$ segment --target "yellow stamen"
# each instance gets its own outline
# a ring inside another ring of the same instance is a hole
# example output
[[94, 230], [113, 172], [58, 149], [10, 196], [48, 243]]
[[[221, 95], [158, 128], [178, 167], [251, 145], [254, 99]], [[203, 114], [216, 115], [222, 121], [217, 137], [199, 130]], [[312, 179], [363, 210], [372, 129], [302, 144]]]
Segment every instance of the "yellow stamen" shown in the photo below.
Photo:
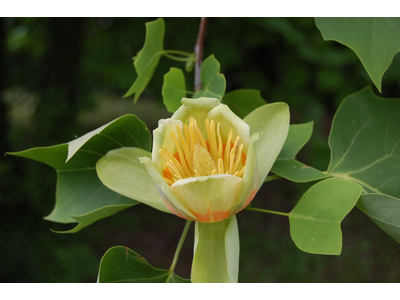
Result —
[[169, 159], [168, 161], [172, 166], [173, 164], [174, 169], [178, 171], [177, 173], [181, 176], [177, 176], [180, 177], [184, 178], [187, 177], [183, 175], [185, 174], [182, 167], [182, 166], [176, 158], [170, 154], [168, 150], [164, 146], [163, 151], [168, 159]]
[[180, 161], [180, 163], [182, 167], [184, 174], [188, 177], [192, 175], [188, 168], [186, 164], [186, 161], [184, 157], [182, 149], [174, 133], [175, 132], [171, 132], [172, 137], [175, 145], [177, 149]]
[[194, 118], [192, 117], [191, 116], [189, 128], [191, 145], [191, 153], [195, 152], [194, 151], [194, 147], [197, 142], [196, 139], [196, 135], [194, 129], [193, 122]]
[[166, 164], [175, 174], [173, 175], [179, 179], [183, 179], [182, 175], [179, 172], [174, 165], [169, 162], [166, 162]]
[[166, 182], [170, 185], [171, 185], [175, 182], [169, 179], [170, 178], [163, 177]]
[[231, 150], [229, 158], [230, 163], [229, 166], [229, 173], [232, 174], [233, 174], [233, 168], [235, 160], [235, 156], [239, 141], [240, 137], [238, 135], [237, 137], [234, 144], [233, 148]]
[[227, 141], [224, 156], [224, 168], [227, 169], [229, 168], [229, 157], [231, 142], [233, 135], [233, 130], [232, 128], [229, 132]]
[[223, 162], [222, 158], [219, 158], [218, 161], [218, 170], [219, 174], [223, 174], [224, 173], [224, 169]]
[[211, 137], [212, 141], [212, 145], [211, 152], [213, 157], [216, 162], [218, 158], [217, 155], [217, 143], [215, 129], [215, 123], [213, 119], [210, 123]]
[[197, 123], [195, 119], [193, 117], [194, 122], [194, 126], [197, 138], [198, 138], [202, 146], [206, 149], [207, 149], [206, 143], [200, 130], [197, 125]]
[[239, 150], [237, 154], [236, 153], [236, 158], [233, 168], [235, 170], [237, 170], [239, 163], [241, 159], [243, 148], [243, 144], [241, 144], [239, 148]]
[[236, 176], [241, 177], [242, 177], [242, 176], [244, 172], [245, 166], [243, 166], [243, 167]]
[[243, 152], [244, 144], [239, 142], [241, 137], [237, 136], [232, 147], [233, 133], [233, 129], [230, 129], [225, 142], [221, 134], [221, 123], [216, 124], [214, 120], [206, 119], [204, 124], [207, 134], [207, 141], [204, 137], [195, 119], [192, 116], [189, 121], [189, 125], [185, 124], [182, 129], [178, 124], [175, 132], [171, 132], [171, 136], [176, 149], [174, 155], [165, 148], [159, 150], [160, 155], [165, 161], [167, 167], [164, 171], [164, 178], [167, 184], [171, 185], [178, 180], [195, 176], [207, 176], [221, 174], [228, 174], [240, 177], [243, 176], [245, 167], [242, 161]]
[[210, 123], [208, 119], [206, 119], [206, 122], [205, 122], [207, 134], [209, 145], [209, 150], [211, 153], [212, 145], [211, 147], [212, 140], [211, 136]]
[[220, 123], [218, 123], [217, 128], [218, 144], [218, 157], [219, 159], [223, 157], [222, 151], [223, 153], [223, 147], [222, 138], [220, 132]]
[[[180, 130], [179, 129], [179, 125], [177, 125], [177, 130], [178, 136], [183, 148], [185, 156], [185, 159], [188, 165], [189, 169], [192, 169], [192, 162], [190, 153], [188, 143], [187, 145], [186, 139], [184, 139], [182, 134]], [[184, 129], [187, 129], [187, 126], [186, 123]], [[186, 131], [185, 134], [186, 136]]]

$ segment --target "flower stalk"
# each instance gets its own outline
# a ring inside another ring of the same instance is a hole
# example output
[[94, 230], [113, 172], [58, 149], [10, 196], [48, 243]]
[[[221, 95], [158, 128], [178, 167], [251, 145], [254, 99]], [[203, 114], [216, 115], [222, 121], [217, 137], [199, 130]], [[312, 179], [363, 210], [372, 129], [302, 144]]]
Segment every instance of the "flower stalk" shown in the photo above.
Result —
[[[169, 277], [172, 276], [172, 275], [174, 271], [183, 245], [192, 222], [188, 220], [185, 225], [184, 229], [182, 233], [178, 244], [176, 249], [172, 263], [169, 269], [170, 270], [170, 274]], [[167, 281], [168, 283], [168, 280]]]

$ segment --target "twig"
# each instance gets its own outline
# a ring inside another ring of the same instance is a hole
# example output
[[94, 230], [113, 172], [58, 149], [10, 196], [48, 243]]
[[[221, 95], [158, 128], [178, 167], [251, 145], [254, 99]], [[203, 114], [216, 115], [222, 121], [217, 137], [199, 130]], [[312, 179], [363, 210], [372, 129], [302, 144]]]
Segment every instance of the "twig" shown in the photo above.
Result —
[[195, 46], [196, 61], [195, 68], [195, 91], [198, 91], [202, 89], [201, 77], [200, 73], [202, 62], [204, 44], [204, 40], [207, 24], [208, 18], [206, 17], [202, 17], [201, 19], [198, 36], [197, 39]]

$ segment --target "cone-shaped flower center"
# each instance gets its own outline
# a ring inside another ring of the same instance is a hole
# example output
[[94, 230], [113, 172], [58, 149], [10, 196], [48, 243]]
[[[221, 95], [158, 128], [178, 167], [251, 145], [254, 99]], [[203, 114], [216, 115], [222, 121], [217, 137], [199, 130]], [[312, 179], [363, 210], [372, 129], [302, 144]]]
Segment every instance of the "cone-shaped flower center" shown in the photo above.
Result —
[[176, 148], [176, 154], [171, 154], [166, 147], [158, 151], [166, 163], [166, 167], [163, 172], [164, 179], [170, 185], [178, 180], [190, 177], [205, 176], [220, 174], [230, 174], [235, 176], [242, 177], [244, 172], [246, 157], [239, 135], [233, 142], [233, 129], [230, 130], [226, 138], [222, 137], [220, 131], [220, 123], [218, 123], [216, 129], [214, 120], [205, 119], [205, 126], [207, 133], [206, 140], [203, 136], [199, 128], [195, 119], [191, 117], [189, 126], [185, 124], [183, 127], [183, 134], [178, 124], [176, 129], [177, 135], [173, 132], [170, 133]]

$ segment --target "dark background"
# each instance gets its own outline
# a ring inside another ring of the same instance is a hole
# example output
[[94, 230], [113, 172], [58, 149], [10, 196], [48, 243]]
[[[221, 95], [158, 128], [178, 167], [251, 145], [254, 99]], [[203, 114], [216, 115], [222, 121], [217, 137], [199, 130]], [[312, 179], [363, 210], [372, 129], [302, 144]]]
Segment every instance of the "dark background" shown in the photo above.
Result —
[[[162, 104], [161, 89], [164, 74], [173, 66], [184, 68], [183, 64], [163, 57], [149, 86], [135, 105], [132, 98], [122, 98], [136, 77], [131, 58], [144, 46], [145, 22], [155, 20], [150, 18], [0, 18], [0, 153], [67, 142], [124, 114], [133, 113], [146, 122], [152, 131], [157, 125], [158, 119], [170, 116]], [[205, 46], [205, 57], [214, 54], [221, 64], [221, 71], [227, 79], [227, 92], [240, 88], [257, 88], [268, 102], [286, 101], [291, 109], [291, 123], [315, 122], [312, 139], [299, 154], [298, 160], [325, 171], [329, 162], [328, 136], [333, 115], [343, 98], [372, 83], [356, 55], [349, 49], [336, 42], [324, 42], [313, 18], [211, 18], [208, 25]], [[101, 257], [111, 246], [124, 245], [144, 256], [154, 267], [169, 268], [185, 221], [143, 205], [137, 206], [100, 221], [73, 235], [52, 233], [49, 228], [61, 230], [72, 227], [44, 221], [42, 217], [50, 213], [54, 205], [56, 182], [56, 172], [48, 166], [22, 158], [1, 155], [0, 164], [0, 242], [0, 282], [95, 282]], [[400, 246], [356, 208], [343, 220], [343, 251], [339, 257], [308, 254], [297, 249], [290, 237], [288, 220], [284, 217], [247, 211], [237, 214], [241, 239], [240, 282], [400, 282]], [[251, 204], [256, 207], [289, 212], [312, 184], [297, 184], [282, 179], [265, 184]], [[199, 25], [199, 18], [166, 18], [165, 49], [193, 52]], [[399, 97], [400, 60], [398, 55], [384, 76], [382, 97]], [[191, 228], [176, 269], [178, 275], [189, 279], [193, 247], [193, 228]], [[188, 89], [193, 89], [193, 73], [187, 75]]]

